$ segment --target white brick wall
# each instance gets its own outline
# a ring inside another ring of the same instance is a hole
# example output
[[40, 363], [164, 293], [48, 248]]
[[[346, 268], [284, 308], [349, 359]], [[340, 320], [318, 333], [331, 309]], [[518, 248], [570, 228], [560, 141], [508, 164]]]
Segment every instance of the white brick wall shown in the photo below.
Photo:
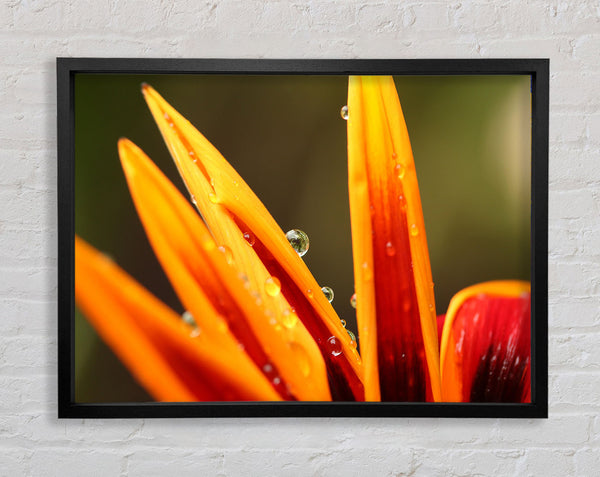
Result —
[[[0, 7], [0, 244], [0, 476], [229, 475], [600, 475], [600, 249], [600, 3], [590, 0], [523, 0], [460, 2], [430, 1], [393, 2], [380, 0], [263, 0], [130, 2], [115, 0], [94, 1], [5, 0]], [[545, 421], [368, 419], [274, 419], [57, 421], [56, 416], [56, 163], [54, 58], [60, 56], [365, 58], [464, 57], [551, 57], [550, 149], [550, 418]]]

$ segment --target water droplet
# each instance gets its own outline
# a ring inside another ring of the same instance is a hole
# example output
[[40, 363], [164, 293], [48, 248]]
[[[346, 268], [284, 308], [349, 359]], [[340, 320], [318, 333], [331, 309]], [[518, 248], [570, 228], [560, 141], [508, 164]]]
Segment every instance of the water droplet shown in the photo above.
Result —
[[393, 151], [392, 154], [392, 158], [396, 159], [397, 157], [397, 153]]
[[275, 277], [268, 277], [265, 282], [265, 291], [269, 296], [274, 297], [278, 295], [280, 293], [281, 289], [281, 284], [279, 279]]
[[169, 117], [168, 113], [165, 112], [163, 115], [163, 116], [167, 121], [170, 120], [170, 115]]
[[195, 155], [194, 151], [191, 151], [191, 149], [188, 153], [189, 156], [193, 156]]
[[340, 320], [340, 321], [343, 327], [346, 327], [347, 324], [345, 320], [343, 319]]
[[286, 237], [292, 247], [300, 257], [305, 255], [309, 248], [309, 239], [307, 234], [301, 230], [297, 229], [292, 229], [286, 233]]
[[356, 337], [352, 331], [348, 330], [346, 330], [350, 338], [352, 343], [356, 344]]
[[418, 228], [416, 224], [412, 224], [410, 227], [410, 235], [414, 237], [416, 237], [419, 233], [419, 232]]
[[278, 377], [273, 378], [272, 383], [277, 386], [278, 385], [281, 383], [281, 378], [277, 376]]
[[264, 373], [268, 375], [268, 374], [272, 373], [274, 369], [272, 365], [270, 363], [266, 363], [268, 364], [263, 365], [262, 369]]
[[201, 331], [200, 328], [196, 327], [190, 333], [190, 337], [192, 338], [196, 338], [200, 336], [201, 335]]
[[326, 346], [329, 353], [334, 356], [339, 356], [342, 352], [342, 345], [339, 339], [338, 340], [335, 336], [331, 336], [327, 341]]
[[182, 315], [182, 320], [187, 324], [191, 326], [196, 327], [197, 325], [193, 316], [190, 311], [185, 311]]
[[348, 107], [349, 106], [345, 105], [341, 108], [340, 114], [341, 116], [344, 120], [348, 120], [349, 116], [349, 112]]
[[238, 181], [234, 180], [233, 179], [233, 184], [235, 187], [239, 187], [239, 185]]
[[296, 310], [290, 309], [292, 310], [285, 310], [282, 315], [282, 321], [281, 321], [284, 326], [289, 329], [293, 328], [298, 322], [298, 317], [295, 311]]
[[196, 199], [194, 195], [191, 195], [190, 198], [191, 202], [195, 205], [197, 205], [197, 203]]
[[333, 301], [334, 297], [334, 292], [330, 287], [326, 286], [324, 287], [322, 287], [321, 290], [327, 299], [330, 303]]
[[369, 281], [373, 278], [372, 271], [367, 262], [363, 262], [362, 267], [364, 272], [363, 277], [365, 281]]
[[210, 182], [211, 187], [213, 187], [214, 189], [215, 184], [215, 180], [216, 179], [212, 178], [211, 177]]
[[357, 302], [356, 293], [354, 293], [351, 297], [350, 302], [351, 306], [356, 309]]
[[403, 178], [405, 174], [405, 167], [401, 164], [397, 163], [395, 167], [395, 172], [397, 176], [399, 179], [403, 179]]
[[243, 235], [244, 239], [245, 239], [249, 246], [253, 246], [255, 243], [255, 239], [256, 241], [254, 234], [251, 233], [253, 232], [245, 232]]
[[291, 342], [290, 347], [295, 359], [294, 363], [300, 370], [304, 377], [307, 377], [310, 373], [311, 368], [309, 358], [307, 352], [303, 346], [296, 342]]
[[175, 123], [171, 122], [169, 123], [169, 127], [174, 128], [174, 124]]
[[406, 205], [406, 200], [404, 196], [405, 195], [400, 194], [398, 197], [399, 203], [400, 201], [400, 206], [401, 210], [406, 210], [407, 204]]
[[228, 265], [232, 265], [233, 263], [233, 255], [232, 251], [229, 247], [225, 245], [222, 245], [218, 247], [219, 251], [220, 251], [225, 255], [226, 261]]
[[396, 251], [391, 241], [388, 241], [386, 244], [386, 255], [390, 257], [395, 256], [396, 252]]
[[208, 197], [211, 203], [215, 204], [218, 203], [218, 198], [216, 194], [211, 192], [212, 193], [209, 193]]
[[431, 302], [428, 306], [429, 306], [429, 310], [432, 311], [434, 310], [434, 306]]
[[314, 294], [313, 293], [312, 289], [308, 289], [306, 292], [308, 297], [311, 298], [312, 298]]

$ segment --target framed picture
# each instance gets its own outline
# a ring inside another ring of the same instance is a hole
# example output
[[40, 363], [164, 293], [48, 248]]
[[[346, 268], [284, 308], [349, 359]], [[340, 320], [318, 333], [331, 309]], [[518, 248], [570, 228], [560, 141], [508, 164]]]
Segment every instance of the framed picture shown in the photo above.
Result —
[[57, 63], [58, 95], [59, 312], [59, 417], [248, 417], [252, 416], [547, 417], [547, 238], [549, 61], [544, 59], [428, 60], [267, 60], [58, 58]]

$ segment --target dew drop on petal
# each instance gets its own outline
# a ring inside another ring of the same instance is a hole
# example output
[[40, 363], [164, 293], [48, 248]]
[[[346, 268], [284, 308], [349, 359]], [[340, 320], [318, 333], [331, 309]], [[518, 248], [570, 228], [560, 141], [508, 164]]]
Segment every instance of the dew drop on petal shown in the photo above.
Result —
[[363, 277], [365, 281], [369, 281], [372, 280], [373, 276], [372, 271], [367, 262], [364, 262], [362, 265], [363, 273], [364, 271]]
[[193, 316], [190, 312], [186, 310], [182, 315], [182, 318], [183, 322], [191, 326], [196, 327], [197, 325], [195, 320]]
[[295, 311], [293, 309], [291, 310], [285, 310], [282, 315], [282, 319], [281, 321], [284, 327], [288, 328], [289, 329], [293, 328], [297, 324], [299, 320], [297, 315]]
[[333, 301], [334, 297], [334, 290], [327, 286], [323, 287], [322, 286], [321, 290], [327, 299], [330, 303]]
[[271, 276], [266, 279], [265, 284], [265, 291], [269, 296], [273, 297], [277, 296], [280, 292], [281, 288], [281, 284], [279, 279]]
[[357, 302], [356, 293], [355, 293], [351, 296], [350, 301], [350, 303], [352, 307], [356, 309]]
[[299, 369], [303, 376], [306, 377], [310, 374], [311, 369], [308, 354], [303, 346], [296, 342], [291, 342], [290, 345], [291, 350], [295, 359], [294, 363]]
[[197, 205], [197, 203], [196, 199], [194, 195], [191, 195], [190, 198], [191, 202], [195, 205]]
[[335, 356], [339, 356], [342, 352], [342, 345], [339, 339], [334, 336], [332, 336], [327, 340], [326, 345], [327, 350], [331, 355]]
[[340, 320], [340, 321], [343, 327], [345, 328], [347, 324], [345, 320], [343, 319]]
[[170, 119], [170, 115], [169, 117], [168, 113], [165, 112], [163, 115], [163, 116], [165, 119], [165, 120], [169, 121]]
[[355, 347], [356, 345], [356, 337], [352, 331], [348, 330], [346, 330], [351, 340], [351, 343], [353, 343]]
[[306, 293], [309, 298], [312, 298], [314, 294], [313, 293], [312, 289], [307, 289]]
[[402, 164], [398, 163], [395, 167], [395, 172], [397, 176], [399, 179], [403, 179], [403, 178], [405, 174], [405, 168]]
[[190, 337], [192, 338], [196, 338], [200, 336], [201, 335], [201, 331], [200, 328], [196, 327], [190, 333]]
[[390, 257], [394, 256], [396, 255], [396, 251], [391, 241], [388, 241], [386, 244], [386, 255]]
[[218, 198], [216, 194], [212, 192], [208, 194], [208, 197], [210, 202], [214, 204], [218, 203]]
[[341, 108], [340, 113], [341, 117], [345, 120], [348, 120], [349, 116], [349, 112], [348, 107], [349, 106], [345, 105]]
[[398, 197], [398, 202], [399, 200], [401, 210], [406, 210], [407, 205], [406, 202], [404, 195], [400, 194]]
[[262, 369], [265, 374], [268, 375], [272, 373], [274, 369], [272, 365], [269, 363], [267, 363], [263, 365]]
[[300, 257], [305, 255], [309, 248], [309, 239], [307, 234], [301, 230], [297, 229], [292, 229], [286, 233], [286, 237], [292, 247]]
[[419, 233], [419, 232], [418, 228], [416, 224], [412, 224], [410, 227], [410, 235], [414, 237], [416, 237]]
[[393, 151], [392, 154], [392, 158], [395, 158], [393, 159], [397, 158], [397, 153]]
[[232, 265], [233, 263], [233, 255], [232, 251], [229, 247], [225, 245], [218, 246], [218, 250], [222, 252], [225, 256], [226, 261], [228, 265]]
[[245, 239], [249, 246], [253, 246], [255, 243], [255, 239], [256, 241], [254, 234], [251, 232], [245, 232], [243, 235], [244, 239]]

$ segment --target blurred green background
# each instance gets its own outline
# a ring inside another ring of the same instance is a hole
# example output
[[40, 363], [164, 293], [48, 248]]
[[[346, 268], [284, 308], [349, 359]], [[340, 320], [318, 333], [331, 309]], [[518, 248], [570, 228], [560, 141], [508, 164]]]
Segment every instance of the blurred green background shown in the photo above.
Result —
[[[178, 312], [184, 312], [151, 250], [131, 200], [117, 154], [117, 139], [126, 136], [142, 148], [185, 194], [184, 186], [140, 93], [141, 82], [151, 84], [219, 149], [258, 195], [284, 231], [299, 227], [310, 236], [310, 251], [303, 257], [318, 282], [335, 290], [334, 308], [356, 333], [355, 312], [348, 302], [353, 292], [352, 258], [347, 185], [346, 124], [339, 113], [347, 98], [347, 76], [140, 75], [77, 75], [75, 85], [75, 232], [111, 257], [135, 278]], [[422, 199], [435, 288], [437, 313], [444, 313], [453, 294], [472, 283], [495, 279], [525, 279], [530, 278], [530, 176], [531, 102], [529, 76], [403, 76], [395, 79], [412, 143]], [[78, 311], [75, 328], [76, 402], [121, 402], [150, 400]]]

